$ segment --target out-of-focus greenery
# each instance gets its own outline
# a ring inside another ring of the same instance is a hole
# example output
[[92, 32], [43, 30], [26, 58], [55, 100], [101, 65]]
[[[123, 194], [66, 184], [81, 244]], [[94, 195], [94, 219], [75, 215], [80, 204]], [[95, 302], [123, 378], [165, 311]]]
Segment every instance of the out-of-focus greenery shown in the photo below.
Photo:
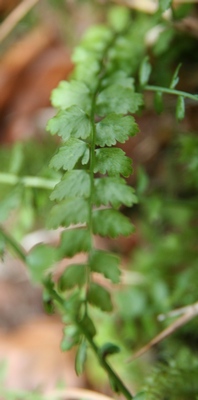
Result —
[[[42, 188], [32, 187], [28, 187], [23, 184], [23, 176], [45, 178], [51, 180], [57, 180], [58, 174], [51, 170], [48, 165], [50, 157], [55, 153], [56, 144], [51, 138], [41, 141], [34, 140], [22, 142], [18, 142], [11, 147], [9, 146], [1, 146], [0, 153], [0, 179], [1, 183], [0, 202], [0, 223], [7, 221], [9, 225], [9, 217], [13, 234], [19, 239], [27, 232], [36, 228], [42, 227], [44, 223], [46, 213], [50, 210], [49, 192]], [[4, 173], [17, 178], [18, 182], [14, 185], [4, 184], [1, 179]]]

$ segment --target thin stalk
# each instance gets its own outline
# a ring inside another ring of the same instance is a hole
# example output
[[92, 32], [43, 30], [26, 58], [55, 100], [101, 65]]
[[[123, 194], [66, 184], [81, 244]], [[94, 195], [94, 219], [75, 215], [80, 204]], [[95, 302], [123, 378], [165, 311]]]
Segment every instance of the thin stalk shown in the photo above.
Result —
[[[90, 236], [92, 239], [93, 232], [93, 222], [92, 224], [93, 218], [93, 203], [94, 183], [94, 173], [95, 155], [95, 151], [96, 133], [96, 129], [94, 120], [95, 112], [95, 103], [96, 93], [93, 97], [92, 104], [91, 120], [92, 128], [92, 134], [90, 148], [90, 188], [89, 207], [89, 223], [88, 225], [90, 233]], [[91, 238], [91, 242], [92, 242], [92, 240]]]
[[[81, 325], [80, 321], [76, 319], [75, 318], [75, 322], [78, 327], [86, 339], [88, 341], [100, 364], [115, 384], [120, 393], [124, 395], [127, 400], [129, 400], [133, 399], [133, 396], [126, 387], [122, 381], [116, 373], [109, 364], [104, 357], [101, 356], [100, 352], [98, 347], [89, 333], [83, 325]], [[64, 312], [65, 307], [64, 306], [64, 301], [54, 289], [50, 288], [51, 289], [48, 288], [53, 299], [60, 305]]]
[[183, 96], [183, 97], [191, 99], [195, 101], [198, 101], [198, 95], [196, 94], [194, 95], [186, 92], [173, 89], [161, 87], [160, 86], [146, 85], [144, 88], [144, 90], [151, 91], [160, 92], [169, 94], [179, 96]]
[[109, 364], [104, 357], [101, 356], [98, 346], [95, 343], [93, 339], [88, 332], [85, 327], [81, 325], [79, 321], [75, 321], [81, 331], [84, 335], [89, 343], [97, 358], [100, 364], [107, 373], [109, 377], [114, 382], [116, 387], [119, 391], [121, 393], [125, 396], [125, 398], [129, 400], [133, 399], [133, 396], [126, 387], [122, 381], [116, 373]]
[[[90, 176], [90, 186], [89, 209], [89, 218], [88, 227], [90, 235], [90, 242], [91, 244], [88, 256], [87, 271], [87, 275], [86, 292], [87, 294], [88, 290], [90, 283], [91, 278], [90, 275], [90, 266], [89, 268], [90, 260], [91, 256], [94, 249], [93, 238], [93, 208], [94, 204], [93, 200], [94, 190], [94, 172], [95, 158], [96, 136], [95, 113], [97, 95], [100, 89], [101, 81], [102, 77], [104, 73], [104, 67], [103, 63], [105, 56], [105, 55], [108, 51], [111, 45], [111, 43], [109, 43], [106, 48], [104, 52], [103, 56], [100, 61], [100, 65], [101, 69], [99, 76], [99, 80], [94, 91], [92, 99], [92, 103], [90, 119], [92, 127], [92, 132], [90, 144], [90, 162], [89, 166]], [[112, 41], [112, 42], [115, 40], [116, 34]], [[86, 313], [87, 311], [87, 302], [86, 304]]]
[[[91, 116], [92, 132], [91, 142], [90, 149], [90, 187], [89, 208], [89, 221], [88, 226], [90, 237], [90, 249], [88, 259], [87, 268], [86, 266], [87, 270], [86, 296], [87, 298], [87, 295], [90, 283], [90, 269], [89, 265], [90, 263], [90, 259], [93, 249], [93, 203], [94, 183], [94, 173], [95, 153], [96, 129], [95, 126], [94, 118], [95, 112], [95, 95], [94, 94], [93, 99]], [[87, 311], [87, 300], [86, 302], [86, 313]]]
[[53, 190], [55, 185], [58, 183], [58, 180], [52, 180], [40, 177], [36, 177], [28, 176], [21, 177], [13, 174], [5, 173], [0, 173], [0, 183], [5, 184], [12, 185], [21, 184], [25, 186], [26, 187], [38, 188], [50, 190]]
[[8, 245], [9, 246], [11, 247], [18, 256], [23, 262], [26, 262], [26, 255], [24, 250], [23, 249], [17, 242], [13, 237], [6, 233], [2, 227], [0, 227], [0, 234]]

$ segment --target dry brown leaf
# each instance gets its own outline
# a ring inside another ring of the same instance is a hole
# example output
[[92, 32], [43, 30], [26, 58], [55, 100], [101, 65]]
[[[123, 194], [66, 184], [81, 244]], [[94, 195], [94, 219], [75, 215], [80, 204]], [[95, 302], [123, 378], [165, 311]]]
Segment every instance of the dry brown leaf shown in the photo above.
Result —
[[[54, 32], [47, 27], [40, 27], [30, 33], [5, 54], [0, 69], [0, 89], [2, 94], [0, 104], [0, 108], [3, 116], [1, 125], [3, 141], [12, 142], [30, 137], [39, 131], [38, 126], [38, 120], [45, 119], [45, 108], [50, 106], [50, 94], [52, 90], [58, 83], [61, 79], [65, 79], [72, 69], [72, 65], [69, 51], [65, 46], [60, 43]], [[42, 110], [44, 110], [44, 119], [41, 115]]]
[[19, 75], [41, 54], [53, 43], [55, 38], [53, 31], [50, 30], [49, 27], [43, 26], [39, 26], [30, 32], [26, 34], [26, 36], [19, 40], [11, 47], [8, 50], [1, 58], [0, 71], [0, 90], [1, 94], [0, 101], [0, 108], [4, 107], [9, 100], [14, 88], [13, 86], [18, 79]]
[[20, 0], [0, 0], [0, 13], [2, 13], [6, 15], [15, 7], [20, 3]]

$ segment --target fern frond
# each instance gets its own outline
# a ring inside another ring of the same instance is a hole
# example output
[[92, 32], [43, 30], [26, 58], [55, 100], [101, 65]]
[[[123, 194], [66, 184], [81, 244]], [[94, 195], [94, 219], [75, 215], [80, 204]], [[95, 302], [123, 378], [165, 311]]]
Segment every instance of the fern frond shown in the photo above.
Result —
[[[120, 273], [119, 266], [119, 257], [107, 252], [95, 249], [92, 235], [108, 236], [114, 238], [120, 235], [129, 235], [135, 230], [130, 220], [118, 210], [123, 204], [130, 207], [137, 201], [134, 191], [126, 182], [124, 178], [128, 177], [132, 172], [132, 162], [119, 147], [114, 147], [117, 143], [123, 143], [138, 132], [138, 127], [133, 116], [127, 115], [138, 111], [143, 103], [142, 94], [135, 91], [134, 79], [130, 75], [127, 62], [123, 59], [124, 68], [117, 70], [112, 57], [113, 52], [121, 57], [122, 49], [119, 45], [120, 40], [128, 40], [127, 36], [130, 32], [130, 28], [125, 32], [118, 33], [108, 28], [100, 26], [91, 30], [83, 40], [81, 45], [75, 51], [73, 58], [76, 64], [71, 82], [62, 81], [52, 94], [52, 103], [58, 110], [58, 114], [48, 122], [47, 129], [52, 135], [57, 134], [62, 138], [63, 143], [50, 162], [51, 167], [62, 172], [66, 171], [61, 180], [55, 187], [50, 197], [56, 203], [52, 209], [48, 223], [50, 227], [56, 228], [60, 226], [73, 228], [63, 232], [58, 250], [59, 257], [71, 257], [80, 252], [87, 252], [87, 261], [83, 264], [72, 264], [65, 269], [58, 281], [57, 291], [66, 297], [70, 305], [71, 324], [80, 319], [89, 319], [89, 304], [107, 312], [112, 310], [111, 296], [107, 289], [93, 281], [92, 274], [96, 272], [115, 283], [119, 282]], [[77, 343], [87, 343], [80, 332], [74, 331], [73, 340], [70, 332], [69, 343], [65, 337], [62, 346], [66, 349]], [[79, 361], [86, 350], [86, 346], [79, 349], [76, 362], [78, 374], [81, 368]], [[109, 209], [95, 209], [106, 205]], [[74, 227], [79, 224], [84, 224], [83, 228]], [[134, 55], [130, 54], [131, 60]]]

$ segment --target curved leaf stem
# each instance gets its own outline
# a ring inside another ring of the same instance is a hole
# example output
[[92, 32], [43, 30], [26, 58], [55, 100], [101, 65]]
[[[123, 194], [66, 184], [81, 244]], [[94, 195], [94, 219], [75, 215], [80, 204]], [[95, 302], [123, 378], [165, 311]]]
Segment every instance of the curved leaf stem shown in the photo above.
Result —
[[144, 90], [158, 92], [165, 93], [178, 96], [183, 96], [183, 97], [191, 99], [195, 101], [198, 101], [198, 95], [196, 94], [194, 95], [186, 92], [173, 89], [158, 86], [150, 85], [146, 85], [144, 88]]

